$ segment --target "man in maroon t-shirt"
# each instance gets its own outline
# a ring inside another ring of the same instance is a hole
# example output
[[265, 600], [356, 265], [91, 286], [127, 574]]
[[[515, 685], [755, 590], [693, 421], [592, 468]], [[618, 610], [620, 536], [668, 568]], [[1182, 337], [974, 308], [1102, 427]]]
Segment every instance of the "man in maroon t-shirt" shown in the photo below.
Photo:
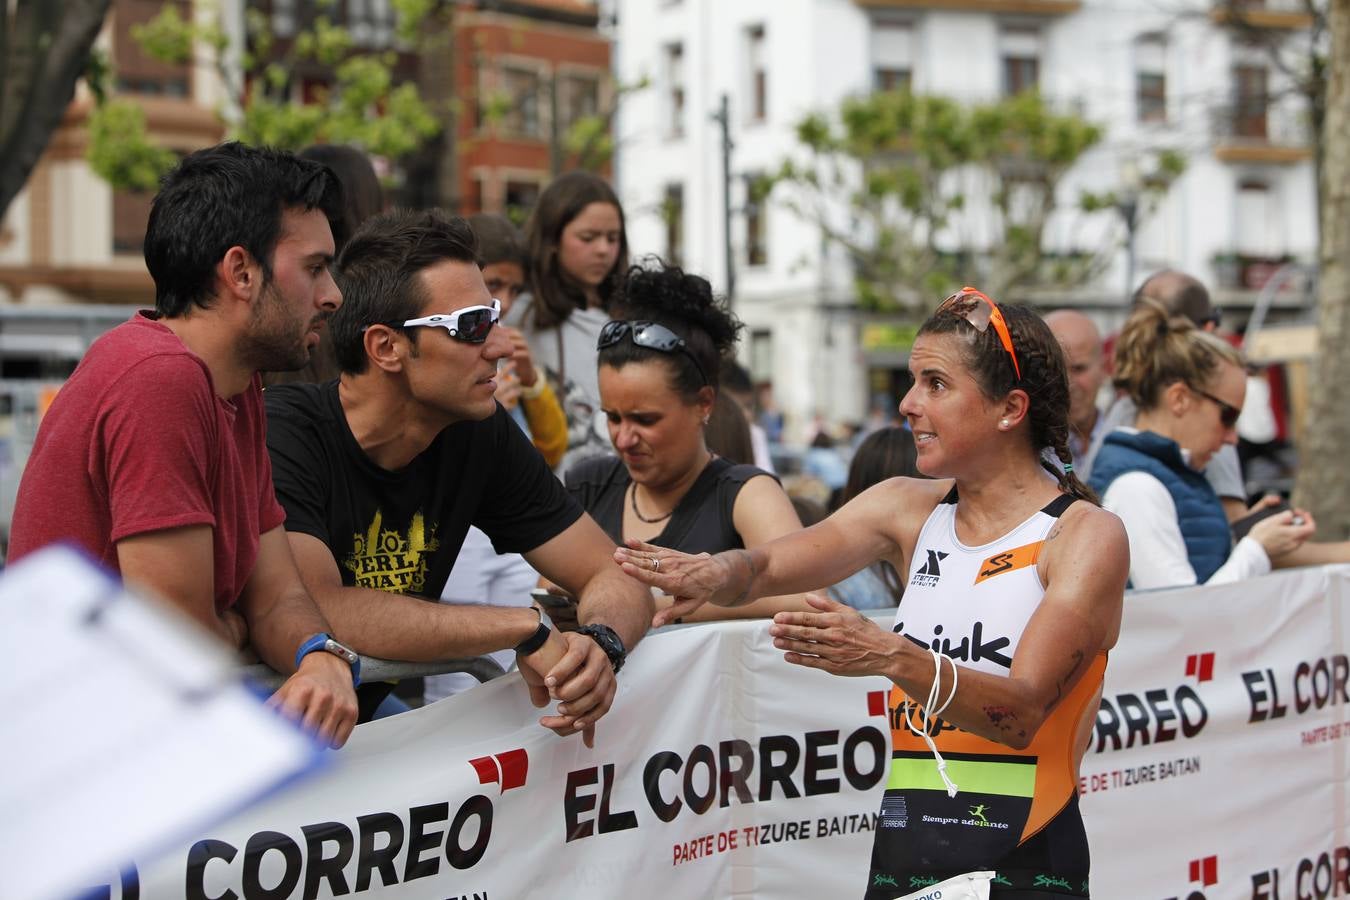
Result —
[[11, 561], [58, 540], [72, 542], [131, 583], [168, 600], [235, 648], [250, 646], [271, 668], [292, 674], [271, 701], [336, 747], [345, 742], [357, 718], [353, 667], [300, 580], [282, 524], [285, 516], [274, 495], [258, 371], [298, 369], [306, 364], [327, 318], [342, 302], [329, 270], [335, 248], [330, 226], [340, 203], [337, 184], [330, 170], [285, 153], [228, 144], [190, 154], [166, 180], [151, 209], [145, 242], [145, 259], [156, 286], [156, 310], [139, 314], [95, 341], [42, 420], [16, 499], [10, 548]]

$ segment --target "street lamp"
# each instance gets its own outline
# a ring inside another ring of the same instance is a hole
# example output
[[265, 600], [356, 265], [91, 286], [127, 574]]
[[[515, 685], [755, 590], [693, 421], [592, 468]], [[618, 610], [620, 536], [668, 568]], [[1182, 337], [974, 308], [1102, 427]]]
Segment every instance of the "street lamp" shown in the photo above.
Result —
[[1121, 164], [1121, 188], [1117, 193], [1114, 208], [1121, 217], [1126, 229], [1126, 262], [1125, 297], [1128, 302], [1133, 294], [1136, 265], [1136, 235], [1139, 217], [1141, 179], [1137, 162], [1132, 158], [1128, 158]]
[[732, 163], [731, 157], [734, 146], [730, 133], [731, 123], [729, 96], [724, 92], [720, 99], [720, 104], [717, 112], [711, 114], [710, 118], [720, 126], [723, 183], [722, 187], [723, 202], [724, 246], [726, 261], [726, 292], [728, 307], [734, 302], [735, 292], [735, 264], [732, 245], [732, 203], [731, 199]]

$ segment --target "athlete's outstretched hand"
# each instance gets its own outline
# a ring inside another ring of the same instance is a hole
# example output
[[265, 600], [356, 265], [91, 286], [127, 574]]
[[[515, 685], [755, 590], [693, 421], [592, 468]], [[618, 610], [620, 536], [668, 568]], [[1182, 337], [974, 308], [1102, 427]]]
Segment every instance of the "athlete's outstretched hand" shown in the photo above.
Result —
[[806, 602], [819, 612], [781, 612], [776, 614], [769, 630], [776, 648], [786, 651], [785, 660], [790, 663], [823, 670], [840, 676], [863, 676], [886, 675], [893, 660], [901, 650], [897, 643], [897, 636], [883, 628], [854, 608], [820, 595], [806, 594]]
[[675, 603], [654, 615], [652, 626], [659, 627], [687, 615], [707, 602], [728, 607], [748, 599], [747, 592], [752, 572], [748, 551], [735, 550], [715, 555], [704, 553], [692, 555], [629, 538], [624, 546], [617, 547], [613, 556], [625, 573], [675, 598]]

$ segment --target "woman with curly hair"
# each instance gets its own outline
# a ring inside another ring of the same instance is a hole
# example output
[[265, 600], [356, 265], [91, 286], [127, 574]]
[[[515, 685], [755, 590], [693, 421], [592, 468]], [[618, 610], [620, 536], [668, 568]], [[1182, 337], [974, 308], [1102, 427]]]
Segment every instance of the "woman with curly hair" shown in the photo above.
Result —
[[[722, 361], [735, 345], [741, 325], [713, 296], [709, 281], [674, 267], [634, 266], [615, 304], [619, 317], [603, 326], [598, 339], [598, 380], [602, 409], [616, 456], [595, 457], [579, 464], [567, 473], [567, 488], [617, 543], [631, 538], [695, 554], [758, 546], [801, 527], [793, 506], [775, 477], [752, 465], [734, 463], [709, 451], [705, 433], [717, 399]], [[765, 617], [784, 609], [808, 609], [801, 596], [765, 598], [734, 610], [704, 609], [685, 619]], [[669, 596], [657, 608], [670, 606]]]

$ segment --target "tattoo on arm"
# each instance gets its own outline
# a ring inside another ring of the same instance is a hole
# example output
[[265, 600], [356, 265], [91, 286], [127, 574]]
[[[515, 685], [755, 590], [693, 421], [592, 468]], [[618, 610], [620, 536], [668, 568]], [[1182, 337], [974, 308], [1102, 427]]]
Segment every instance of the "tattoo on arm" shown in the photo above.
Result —
[[737, 606], [741, 605], [747, 602], [757, 573], [755, 567], [753, 554], [748, 550], [739, 548], [736, 552], [743, 558], [749, 571], [749, 575], [744, 590], [732, 605]]
[[1056, 693], [1043, 710], [1047, 713], [1062, 699], [1065, 690], [1078, 672], [1083, 663], [1085, 656], [1082, 650], [1075, 650], [1071, 657], [1073, 664], [1070, 669], [1055, 687]]

